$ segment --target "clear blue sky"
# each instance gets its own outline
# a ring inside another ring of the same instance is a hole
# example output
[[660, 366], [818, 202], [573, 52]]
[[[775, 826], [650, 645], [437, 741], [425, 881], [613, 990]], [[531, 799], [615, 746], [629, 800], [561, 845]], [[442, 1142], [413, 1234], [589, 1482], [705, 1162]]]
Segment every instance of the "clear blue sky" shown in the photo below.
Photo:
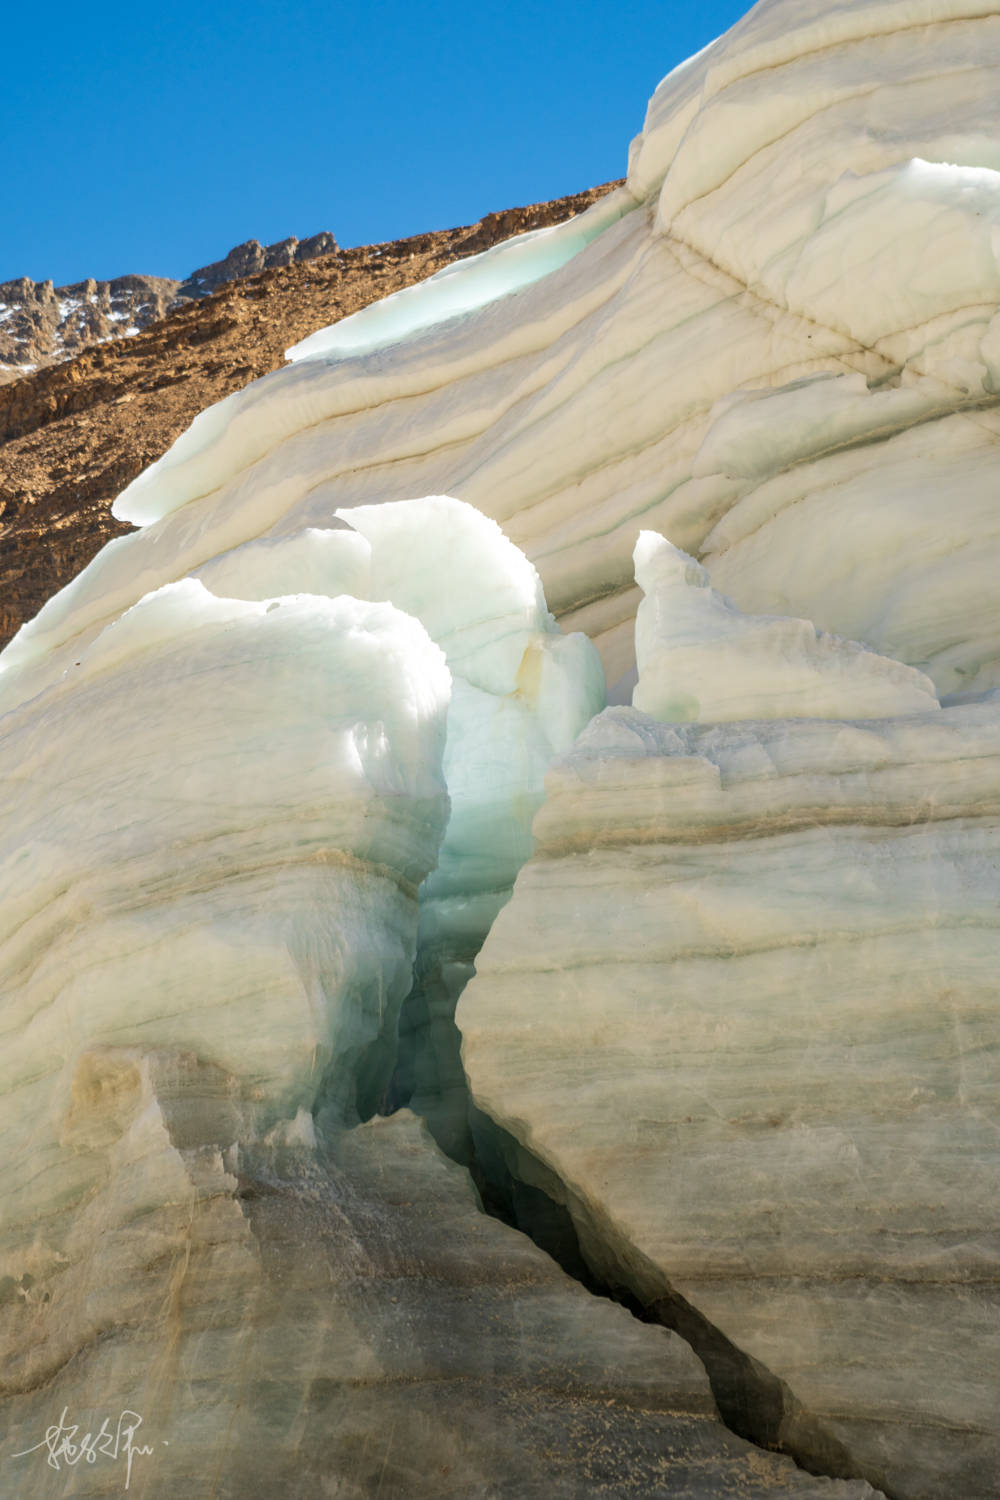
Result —
[[736, 21], [750, 0], [611, 4], [611, 0], [420, 0], [332, 0], [209, 0], [202, 4], [143, 6], [111, 0], [69, 3], [8, 7], [4, 28], [5, 71], [0, 103], [4, 210], [0, 222], [0, 281], [23, 275], [62, 283], [134, 272], [181, 276], [252, 236], [266, 242], [329, 228], [346, 247], [469, 222], [490, 210], [560, 196], [624, 173], [628, 141], [641, 127], [646, 100], [663, 73]]

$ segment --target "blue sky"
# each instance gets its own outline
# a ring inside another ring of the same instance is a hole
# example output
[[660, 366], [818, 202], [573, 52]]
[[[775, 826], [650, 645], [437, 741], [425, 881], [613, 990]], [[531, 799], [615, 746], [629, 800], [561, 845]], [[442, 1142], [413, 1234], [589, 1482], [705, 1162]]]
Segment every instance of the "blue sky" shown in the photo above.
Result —
[[349, 5], [301, 0], [210, 0], [204, 5], [153, 8], [101, 0], [86, 4], [20, 5], [5, 17], [6, 76], [0, 102], [5, 208], [0, 224], [0, 281], [23, 275], [62, 283], [134, 272], [181, 276], [252, 236], [267, 242], [329, 228], [343, 245], [369, 243], [472, 221], [494, 209], [560, 196], [624, 173], [628, 140], [640, 129], [647, 98], [664, 72], [737, 20], [749, 3], [639, 3], [455, 0], [355, 0]]

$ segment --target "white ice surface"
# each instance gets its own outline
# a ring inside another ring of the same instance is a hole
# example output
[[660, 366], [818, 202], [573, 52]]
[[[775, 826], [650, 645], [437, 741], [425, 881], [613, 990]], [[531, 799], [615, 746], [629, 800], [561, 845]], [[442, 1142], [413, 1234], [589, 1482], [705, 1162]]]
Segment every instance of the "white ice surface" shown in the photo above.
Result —
[[417, 887], [435, 861], [449, 806], [441, 771], [451, 679], [442, 654], [417, 623], [388, 604], [305, 595], [253, 602], [217, 598], [191, 578], [151, 594], [104, 631], [61, 681], [0, 721], [0, 783], [5, 789], [0, 849], [0, 1190], [9, 1223], [31, 1226], [48, 1204], [76, 1189], [101, 1162], [60, 1149], [60, 1126], [81, 1056], [97, 1048], [187, 1050], [232, 1076], [258, 1129], [312, 1107], [322, 1084], [347, 1119], [374, 1057], [391, 1069], [396, 1015], [410, 984], [417, 932]]
[[455, 684], [449, 708], [444, 770], [451, 800], [451, 814], [437, 869], [425, 883], [423, 899], [472, 895], [509, 888], [532, 847], [530, 824], [543, 796], [544, 775], [553, 757], [569, 749], [576, 735], [606, 703], [600, 657], [583, 635], [564, 636], [548, 611], [537, 571], [494, 522], [451, 496], [432, 497], [351, 509], [331, 518], [331, 527], [245, 543], [198, 569], [198, 578], [215, 593], [264, 601], [279, 593], [353, 594], [356, 598], [388, 601], [418, 622], [443, 651]]
[[516, 292], [563, 266], [634, 204], [628, 194], [619, 192], [605, 197], [571, 220], [522, 234], [441, 269], [425, 281], [393, 293], [299, 342], [287, 351], [287, 360], [334, 360], [389, 346], [433, 325], [470, 312]]
[[862, 644], [820, 632], [807, 620], [746, 615], [712, 587], [707, 569], [652, 531], [641, 531], [634, 553], [636, 579], [644, 594], [636, 619], [637, 682], [632, 705], [664, 722], [794, 718], [867, 719], [926, 713], [939, 706], [932, 682], [924, 674], [865, 648]]
[[559, 633], [547, 608], [537, 571], [494, 521], [449, 496], [432, 496], [417, 500], [340, 510], [336, 517], [366, 538], [371, 547], [370, 597], [389, 599], [419, 620], [444, 651], [452, 670], [490, 693], [514, 693], [524, 653], [540, 633]]

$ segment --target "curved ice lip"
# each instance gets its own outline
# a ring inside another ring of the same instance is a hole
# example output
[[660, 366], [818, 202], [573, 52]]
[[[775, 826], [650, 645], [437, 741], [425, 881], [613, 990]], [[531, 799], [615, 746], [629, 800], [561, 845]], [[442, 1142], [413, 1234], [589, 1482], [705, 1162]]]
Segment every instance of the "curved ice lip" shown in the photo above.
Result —
[[618, 189], [569, 221], [514, 237], [479, 254], [448, 265], [421, 283], [404, 288], [307, 337], [286, 351], [288, 361], [322, 360], [332, 362], [396, 343], [459, 315], [467, 314], [516, 291], [561, 268], [636, 204], [625, 190]]

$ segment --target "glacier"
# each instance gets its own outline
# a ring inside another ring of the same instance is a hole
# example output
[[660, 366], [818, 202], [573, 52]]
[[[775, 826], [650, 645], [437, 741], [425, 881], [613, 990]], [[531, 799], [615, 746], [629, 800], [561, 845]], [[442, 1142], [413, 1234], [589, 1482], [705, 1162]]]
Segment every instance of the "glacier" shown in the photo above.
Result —
[[0, 652], [0, 1322], [3, 1492], [14, 1497], [117, 1494], [114, 1464], [55, 1471], [33, 1447], [63, 1408], [94, 1428], [120, 1410], [140, 1414], [153, 1451], [136, 1457], [129, 1492], [267, 1496], [759, 1496], [952, 1500], [1000, 1489], [1000, 1310], [996, 1294], [1000, 576], [1000, 12], [991, 0], [760, 0], [732, 30], [663, 79], [629, 151], [627, 181], [572, 223], [510, 241], [302, 341], [287, 366], [206, 411], [115, 503], [138, 530], [111, 543]]

